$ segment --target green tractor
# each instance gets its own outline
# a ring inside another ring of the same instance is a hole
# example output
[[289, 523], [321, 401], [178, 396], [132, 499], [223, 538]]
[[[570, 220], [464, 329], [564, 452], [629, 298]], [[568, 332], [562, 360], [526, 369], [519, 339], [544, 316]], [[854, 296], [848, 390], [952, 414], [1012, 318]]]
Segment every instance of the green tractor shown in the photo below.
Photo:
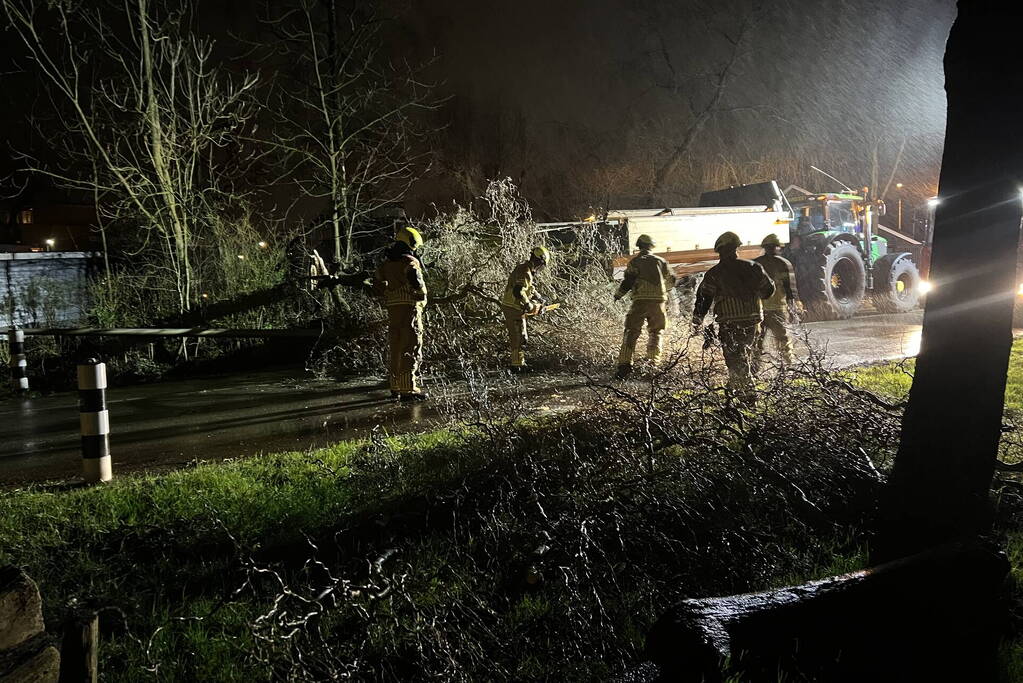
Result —
[[919, 305], [922, 279], [913, 254], [908, 252], [890, 252], [888, 240], [878, 235], [878, 217], [884, 214], [884, 202], [849, 193], [820, 193], [790, 201], [794, 217], [790, 227], [790, 241], [784, 253], [794, 265], [800, 297], [812, 318], [823, 320], [851, 318], [862, 306], [868, 293], [875, 308], [882, 313], [901, 313], [911, 311]]

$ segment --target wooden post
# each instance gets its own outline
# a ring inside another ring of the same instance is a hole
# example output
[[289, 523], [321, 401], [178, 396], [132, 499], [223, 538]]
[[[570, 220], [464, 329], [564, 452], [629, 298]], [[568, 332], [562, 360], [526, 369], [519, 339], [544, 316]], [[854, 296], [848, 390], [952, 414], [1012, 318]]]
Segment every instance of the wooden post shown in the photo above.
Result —
[[99, 616], [95, 610], [85, 610], [76, 613], [66, 624], [61, 647], [61, 661], [59, 683], [98, 683]]

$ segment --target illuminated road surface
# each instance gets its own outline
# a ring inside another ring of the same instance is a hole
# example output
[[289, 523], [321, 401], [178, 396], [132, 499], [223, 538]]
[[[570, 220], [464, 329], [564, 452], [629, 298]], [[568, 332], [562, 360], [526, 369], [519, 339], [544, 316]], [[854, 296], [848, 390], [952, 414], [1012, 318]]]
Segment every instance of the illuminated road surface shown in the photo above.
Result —
[[[379, 377], [341, 382], [311, 379], [298, 369], [237, 374], [110, 389], [108, 395], [115, 476], [131, 471], [180, 467], [195, 460], [217, 460], [285, 450], [306, 450], [349, 437], [364, 436], [375, 430], [391, 433], [424, 429], [432, 422], [442, 421], [452, 402], [470, 401], [473, 392], [462, 383], [436, 389], [449, 398], [420, 405], [400, 405], [391, 400]], [[40, 398], [0, 401], [0, 483], [75, 478], [80, 472], [77, 397], [73, 392]], [[803, 336], [819, 347], [825, 347], [832, 363], [843, 365], [915, 355], [919, 346], [921, 313], [899, 315], [871, 315], [852, 320], [807, 324]], [[586, 379], [572, 376], [532, 375], [520, 380], [498, 380], [497, 393], [506, 392], [529, 398], [531, 407], [549, 411], [572, 406]], [[806, 354], [804, 338], [797, 342], [797, 353]], [[501, 404], [499, 396], [486, 410]]]
[[[804, 326], [811, 344], [826, 350], [829, 361], [837, 366], [846, 366], [860, 363], [896, 359], [916, 355], [919, 351], [921, 335], [922, 310], [910, 313], [889, 315], [881, 314], [866, 315], [849, 320], [810, 323]], [[797, 352], [806, 354], [806, 342], [801, 338], [796, 344]]]

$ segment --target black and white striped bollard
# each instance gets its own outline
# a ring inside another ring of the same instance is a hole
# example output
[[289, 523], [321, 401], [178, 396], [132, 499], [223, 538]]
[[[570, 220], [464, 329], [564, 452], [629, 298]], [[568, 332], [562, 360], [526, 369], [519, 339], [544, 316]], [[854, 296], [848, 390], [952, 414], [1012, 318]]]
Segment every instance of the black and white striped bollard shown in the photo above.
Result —
[[90, 359], [78, 365], [78, 379], [81, 435], [84, 480], [88, 483], [104, 482], [112, 479], [112, 466], [109, 445], [109, 418], [105, 400], [106, 380], [105, 364], [95, 359]]
[[27, 364], [26, 355], [24, 349], [24, 331], [12, 328], [8, 330], [8, 336], [10, 357], [9, 364], [11, 372], [13, 390], [17, 393], [24, 393], [28, 391], [29, 387], [29, 383], [27, 375]]

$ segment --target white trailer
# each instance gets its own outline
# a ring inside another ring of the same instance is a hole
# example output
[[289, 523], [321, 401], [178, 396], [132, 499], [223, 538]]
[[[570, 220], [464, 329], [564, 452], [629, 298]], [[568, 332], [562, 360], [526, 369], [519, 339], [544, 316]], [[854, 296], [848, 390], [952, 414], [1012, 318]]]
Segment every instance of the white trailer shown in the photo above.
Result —
[[626, 251], [613, 259], [612, 265], [615, 278], [620, 278], [630, 258], [638, 249], [634, 246], [639, 235], [648, 234], [656, 244], [654, 252], [666, 259], [678, 276], [704, 272], [717, 262], [717, 254], [712, 250], [717, 237], [727, 231], [735, 232], [743, 243], [738, 254], [744, 258], [752, 258], [762, 254], [760, 244], [768, 234], [775, 233], [783, 244], [788, 243], [792, 212], [781, 209], [776, 203], [744, 206], [617, 210], [609, 212], [605, 220], [608, 224], [617, 224], [623, 228], [622, 234], [626, 242]]

